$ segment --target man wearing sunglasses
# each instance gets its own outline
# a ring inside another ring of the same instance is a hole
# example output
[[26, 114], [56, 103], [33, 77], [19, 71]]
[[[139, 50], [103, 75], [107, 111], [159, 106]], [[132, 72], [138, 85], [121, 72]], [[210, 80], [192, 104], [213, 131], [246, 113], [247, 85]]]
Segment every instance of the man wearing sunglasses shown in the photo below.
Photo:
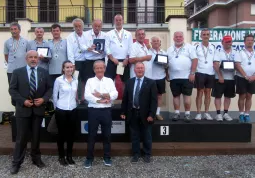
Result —
[[[215, 105], [217, 114], [215, 118], [218, 121], [223, 121], [223, 119], [227, 121], [229, 121], [233, 120], [229, 114], [228, 115], [228, 110], [230, 105], [231, 99], [235, 97], [235, 82], [234, 77], [235, 73], [234, 66], [234, 58], [236, 54], [236, 50], [232, 50], [232, 37], [230, 36], [224, 36], [222, 42], [222, 49], [216, 51], [215, 54], [213, 65], [215, 72], [215, 83], [214, 88], [212, 92], [212, 96], [215, 97]], [[221, 100], [223, 93], [224, 95], [224, 114], [222, 115], [220, 109], [221, 111]]]
[[[214, 75], [213, 62], [215, 51], [215, 47], [213, 44], [209, 43], [210, 35], [210, 30], [208, 29], [202, 29], [201, 34], [202, 42], [196, 46], [196, 51], [198, 59], [197, 72], [196, 70], [195, 79], [195, 86], [197, 89], [196, 104], [197, 110], [197, 114], [195, 118], [196, 120], [200, 120], [203, 118], [207, 120], [213, 120], [213, 119], [208, 112], [210, 104], [211, 96], [211, 89], [213, 88], [215, 77]], [[201, 111], [203, 94], [205, 96], [204, 100], [205, 110], [203, 117], [202, 118]]]

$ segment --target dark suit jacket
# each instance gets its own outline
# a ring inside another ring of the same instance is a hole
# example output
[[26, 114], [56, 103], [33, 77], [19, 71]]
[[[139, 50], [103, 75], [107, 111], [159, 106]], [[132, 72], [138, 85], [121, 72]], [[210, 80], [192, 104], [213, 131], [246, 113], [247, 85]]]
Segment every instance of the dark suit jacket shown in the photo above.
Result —
[[[13, 71], [12, 77], [9, 88], [9, 92], [12, 98], [16, 103], [16, 111], [15, 116], [18, 117], [27, 117], [31, 116], [32, 112], [36, 115], [39, 116], [44, 116], [45, 108], [45, 107], [42, 103], [42, 105], [38, 107], [34, 106], [30, 108], [24, 106], [24, 104], [25, 100], [29, 99], [30, 86], [29, 85], [29, 79], [27, 71], [26, 66], [25, 67], [19, 68]], [[52, 95], [52, 84], [51, 84], [48, 72], [44, 69], [39, 67], [37, 69], [37, 77], [38, 83], [37, 90], [35, 95], [35, 99], [38, 98], [43, 98], [46, 103]]]
[[[147, 117], [152, 116], [150, 117], [155, 118], [157, 106], [157, 90], [155, 81], [145, 77], [144, 78], [139, 94], [140, 114], [142, 121], [144, 125], [148, 125]], [[130, 78], [126, 83], [122, 101], [122, 113], [126, 116], [128, 121], [132, 124], [132, 119], [133, 100], [133, 96], [135, 80], [137, 78]]]

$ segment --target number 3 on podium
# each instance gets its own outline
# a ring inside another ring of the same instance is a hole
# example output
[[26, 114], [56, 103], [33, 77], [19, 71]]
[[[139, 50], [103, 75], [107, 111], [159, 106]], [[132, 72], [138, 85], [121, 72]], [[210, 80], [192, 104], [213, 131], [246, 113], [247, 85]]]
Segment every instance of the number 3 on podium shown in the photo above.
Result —
[[160, 126], [160, 135], [169, 135], [169, 126]]

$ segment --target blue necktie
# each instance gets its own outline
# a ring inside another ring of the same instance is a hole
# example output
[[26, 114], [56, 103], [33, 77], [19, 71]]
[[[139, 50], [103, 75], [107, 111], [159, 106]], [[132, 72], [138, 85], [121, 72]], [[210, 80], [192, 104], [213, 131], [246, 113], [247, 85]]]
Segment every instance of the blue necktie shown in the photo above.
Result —
[[139, 108], [139, 98], [140, 84], [140, 80], [142, 80], [138, 78], [137, 81], [138, 81], [136, 86], [134, 98], [134, 106], [137, 108]]
[[29, 95], [31, 99], [34, 99], [36, 91], [36, 82], [34, 69], [35, 68], [31, 67], [32, 73], [31, 71], [30, 78], [30, 95]]

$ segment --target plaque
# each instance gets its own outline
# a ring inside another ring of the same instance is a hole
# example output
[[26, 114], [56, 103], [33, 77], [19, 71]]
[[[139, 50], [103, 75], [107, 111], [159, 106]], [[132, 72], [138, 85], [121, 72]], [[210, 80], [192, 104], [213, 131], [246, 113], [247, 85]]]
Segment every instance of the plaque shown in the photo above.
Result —
[[93, 43], [96, 47], [95, 46], [95, 51], [104, 51], [105, 45], [105, 39], [94, 39]]
[[38, 52], [38, 56], [43, 55], [41, 56], [48, 57], [49, 47], [37, 47], [36, 51]]
[[226, 70], [234, 70], [234, 61], [222, 61], [220, 67], [221, 69]]
[[168, 64], [168, 56], [166, 55], [161, 54], [157, 54], [154, 60], [155, 63], [162, 64]]

